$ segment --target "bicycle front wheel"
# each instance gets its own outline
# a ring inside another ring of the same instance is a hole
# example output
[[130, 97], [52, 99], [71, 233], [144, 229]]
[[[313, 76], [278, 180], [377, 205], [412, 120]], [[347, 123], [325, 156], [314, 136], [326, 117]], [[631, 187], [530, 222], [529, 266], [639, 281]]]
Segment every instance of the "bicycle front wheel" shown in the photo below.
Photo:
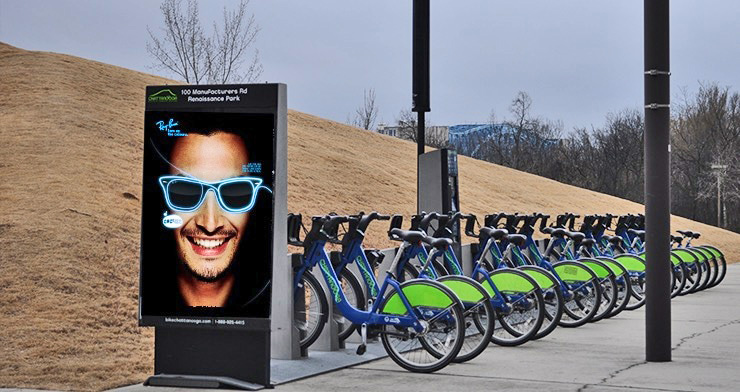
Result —
[[[412, 279], [401, 284], [401, 290], [423, 327], [423, 331], [419, 333], [410, 328], [399, 327], [391, 324], [381, 326], [380, 336], [384, 347], [390, 358], [401, 367], [412, 372], [430, 373], [444, 368], [458, 355], [464, 342], [465, 333], [464, 308], [454, 293], [438, 282], [422, 279]], [[393, 289], [385, 298], [380, 307], [382, 313], [392, 315], [405, 315], [409, 313], [398, 293]]]
[[546, 314], [545, 303], [541, 288], [536, 281], [522, 271], [507, 268], [493, 271], [488, 274], [494, 287], [489, 282], [482, 274], [478, 279], [494, 299], [494, 309], [496, 313], [496, 320], [493, 335], [490, 340], [496, 344], [504, 346], [515, 346], [520, 345], [534, 338], [542, 326]]
[[302, 276], [297, 294], [296, 300], [300, 300], [302, 295], [304, 300], [304, 304], [296, 315], [294, 323], [299, 332], [300, 337], [299, 341], [301, 349], [305, 350], [318, 338], [323, 329], [328, 317], [328, 305], [325, 293], [318, 281], [308, 270]]
[[[346, 267], [340, 272], [339, 277], [341, 286], [347, 300], [354, 308], [361, 310], [365, 310], [365, 299], [362, 286], [355, 274]], [[345, 318], [337, 308], [333, 313], [333, 317], [338, 326], [338, 337], [340, 341], [343, 341], [351, 335], [356, 330], [357, 326]]]

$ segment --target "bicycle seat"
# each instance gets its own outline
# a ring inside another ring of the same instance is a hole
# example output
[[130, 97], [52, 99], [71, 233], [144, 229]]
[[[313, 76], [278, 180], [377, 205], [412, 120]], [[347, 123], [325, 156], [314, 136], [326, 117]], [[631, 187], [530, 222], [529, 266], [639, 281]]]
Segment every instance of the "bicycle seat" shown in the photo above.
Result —
[[564, 234], [570, 238], [575, 241], [581, 241], [585, 238], [585, 234], [584, 234], [580, 232], [573, 232], [565, 231]]
[[507, 236], [508, 232], [506, 229], [499, 229], [487, 227], [481, 227], [480, 229], [480, 233], [485, 236], [494, 238], [495, 240], [499, 240], [504, 237]]
[[671, 240], [680, 244], [682, 242], [683, 238], [683, 237], [671, 235]]
[[446, 249], [453, 244], [452, 240], [448, 238], [437, 238], [429, 236], [427, 236], [422, 239], [422, 241], [440, 250], [444, 250]]
[[392, 240], [402, 240], [411, 243], [417, 243], [421, 242], [426, 235], [423, 232], [410, 230], [408, 231], [396, 228], [392, 228], [389, 233]]
[[589, 248], [595, 244], [595, 240], [591, 238], [586, 238], [581, 241], [581, 245], [584, 247]]
[[698, 239], [701, 235], [701, 233], [699, 232], [694, 232], [693, 231], [692, 236], [694, 239]]
[[524, 245], [526, 241], [526, 236], [518, 234], [510, 234], [507, 236], [507, 240], [512, 243], [520, 247]]
[[605, 236], [610, 243], [614, 245], [617, 245], [622, 243], [622, 238], [618, 236]]
[[643, 236], [645, 232], [644, 230], [628, 229], [628, 232], [631, 234], [639, 236]]
[[549, 234], [554, 237], [562, 237], [565, 235], [567, 231], [565, 229], [561, 228], [552, 228], [550, 229], [548, 234]]
[[677, 232], [685, 236], [686, 237], [693, 237], [694, 232], [687, 230], [678, 230]]

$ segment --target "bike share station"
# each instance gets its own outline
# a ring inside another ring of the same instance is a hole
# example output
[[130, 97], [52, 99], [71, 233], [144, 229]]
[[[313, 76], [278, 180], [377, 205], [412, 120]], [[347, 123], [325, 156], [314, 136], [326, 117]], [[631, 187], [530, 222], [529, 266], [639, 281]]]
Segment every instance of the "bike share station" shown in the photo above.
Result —
[[[326, 326], [309, 350], [300, 348], [301, 323], [305, 323], [306, 303], [303, 288], [295, 288], [294, 269], [300, 262], [300, 254], [287, 254], [287, 110], [286, 85], [279, 84], [197, 86], [148, 86], [146, 100], [139, 311], [139, 325], [155, 327], [155, 373], [144, 385], [216, 388], [222, 387], [256, 390], [385, 357], [386, 353], [376, 338], [360, 350], [358, 333], [340, 342], [336, 320], [342, 317], [336, 308], [329, 306]], [[667, 195], [668, 66], [667, 1], [645, 2], [646, 180], [646, 210], [649, 244], [664, 244], [670, 230], [666, 200], [654, 195]], [[453, 150], [424, 151], [424, 113], [429, 111], [429, 1], [415, 0], [413, 16], [413, 109], [418, 115], [417, 213], [428, 212], [448, 213], [460, 211], [457, 158]], [[647, 361], [670, 361], [670, 303], [667, 274], [667, 251], [659, 246], [647, 247], [648, 284], [646, 354]], [[472, 267], [472, 245], [460, 246], [460, 224], [451, 230], [463, 270], [468, 274]], [[375, 274], [384, 274], [393, 262], [397, 248], [374, 251], [382, 259]], [[325, 292], [330, 292], [317, 268], [313, 271]], [[349, 264], [350, 271], [362, 276], [356, 264]], [[337, 253], [329, 256], [336, 263]]]

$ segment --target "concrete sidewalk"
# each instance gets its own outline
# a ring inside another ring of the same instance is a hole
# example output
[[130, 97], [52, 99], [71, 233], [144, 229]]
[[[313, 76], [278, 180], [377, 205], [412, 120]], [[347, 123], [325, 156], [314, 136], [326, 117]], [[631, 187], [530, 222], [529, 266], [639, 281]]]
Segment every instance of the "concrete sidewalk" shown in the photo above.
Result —
[[434, 374], [415, 374], [404, 371], [389, 359], [385, 359], [319, 376], [278, 386], [280, 391], [305, 391], [330, 390], [350, 388], [354, 391], [403, 390], [447, 391], [456, 390], [484, 390], [612, 391], [616, 390], [675, 391], [740, 391], [740, 265], [729, 265], [728, 275], [720, 286], [698, 293], [676, 298], [672, 302], [672, 326], [673, 361], [668, 363], [648, 363], [644, 361], [644, 307], [635, 311], [626, 311], [613, 318], [574, 329], [559, 328], [543, 340], [512, 348], [491, 346], [480, 356], [467, 364], [454, 364]]
[[[668, 363], [648, 363], [644, 361], [644, 308], [634, 311], [625, 311], [614, 318], [572, 329], [559, 328], [542, 340], [511, 348], [491, 345], [481, 356], [468, 363], [451, 365], [435, 374], [415, 374], [403, 370], [388, 358], [276, 386], [277, 391], [306, 391], [351, 389], [355, 392], [396, 390], [403, 391], [511, 390], [522, 391], [617, 391], [735, 391], [740, 390], [740, 366], [737, 362], [740, 351], [740, 264], [728, 266], [728, 275], [720, 286], [698, 293], [676, 298], [672, 302], [673, 329], [672, 333], [673, 361]], [[125, 391], [165, 392], [184, 389], [144, 387], [140, 385], [119, 389]]]

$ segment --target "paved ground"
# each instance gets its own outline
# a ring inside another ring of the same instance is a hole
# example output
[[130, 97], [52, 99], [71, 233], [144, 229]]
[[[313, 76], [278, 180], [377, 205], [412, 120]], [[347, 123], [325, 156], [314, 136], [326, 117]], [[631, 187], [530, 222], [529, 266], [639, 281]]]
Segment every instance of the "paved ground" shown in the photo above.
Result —
[[[673, 333], [673, 361], [668, 363], [648, 363], [644, 361], [644, 309], [620, 314], [615, 318], [573, 329], [558, 329], [542, 341], [532, 342], [520, 347], [508, 348], [491, 346], [479, 357], [469, 363], [452, 365], [434, 374], [414, 374], [402, 370], [388, 358], [276, 386], [277, 391], [306, 391], [351, 389], [355, 391], [399, 390], [404, 391], [496, 390], [539, 391], [735, 391], [740, 390], [740, 320], [740, 265], [732, 265], [724, 282], [719, 286], [704, 292], [674, 299], [672, 303]], [[154, 388], [137, 385], [119, 389], [123, 391], [153, 392], [184, 391], [176, 388]]]
[[725, 280], [720, 286], [703, 292], [674, 299], [672, 303], [673, 329], [672, 333], [673, 361], [668, 363], [648, 363], [644, 361], [644, 309], [620, 314], [615, 318], [573, 329], [558, 329], [544, 340], [513, 348], [491, 346], [479, 357], [469, 363], [450, 366], [432, 375], [421, 375], [405, 372], [388, 359], [381, 360], [323, 375], [278, 386], [280, 391], [309, 391], [351, 388], [355, 391], [372, 390], [417, 390], [434, 391], [498, 389], [502, 390], [595, 391], [637, 390], [654, 391], [736, 391], [740, 389], [740, 265], [731, 265]]

